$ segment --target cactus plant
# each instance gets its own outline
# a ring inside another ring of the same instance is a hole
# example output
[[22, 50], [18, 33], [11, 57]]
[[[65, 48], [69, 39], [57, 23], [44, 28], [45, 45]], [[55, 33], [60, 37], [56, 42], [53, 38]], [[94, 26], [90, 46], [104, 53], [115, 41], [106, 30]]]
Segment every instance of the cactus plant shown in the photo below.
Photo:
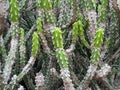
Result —
[[17, 22], [19, 18], [19, 14], [18, 1], [16, 0], [10, 0], [10, 13], [11, 21], [13, 22]]
[[34, 31], [32, 42], [33, 42], [32, 47], [32, 56], [36, 57], [37, 54], [39, 49], [39, 38], [37, 33], [35, 32]]
[[101, 44], [102, 45], [104, 34], [104, 29], [101, 29], [101, 28], [97, 30], [96, 33], [94, 41], [94, 47], [96, 48], [100, 48]]
[[84, 27], [81, 20], [79, 20], [73, 24], [73, 43], [77, 42], [76, 41], [76, 38], [79, 36], [81, 38], [81, 42], [88, 48], [90, 48], [90, 47], [88, 43], [85, 38], [84, 31]]
[[51, 0], [37, 0], [38, 4], [38, 6], [42, 9], [47, 10], [51, 10], [52, 8], [52, 4]]
[[63, 42], [62, 33], [60, 29], [61, 28], [55, 28], [53, 32], [53, 33], [52, 37], [54, 46], [56, 49], [59, 48], [63, 48]]
[[65, 49], [59, 49], [61, 50], [57, 50], [56, 53], [56, 57], [58, 58], [58, 62], [61, 68], [68, 68], [68, 59], [66, 54], [64, 50]]
[[100, 48], [103, 42], [104, 33], [104, 29], [101, 29], [101, 28], [97, 30], [96, 33], [94, 41], [94, 50], [93, 48], [91, 59], [92, 63], [97, 64], [98, 64], [98, 63], [100, 56]]
[[[120, 7], [119, 0], [86, 0], [81, 0], [79, 3], [79, 0], [0, 0], [0, 18], [0, 33], [1, 31], [0, 40], [0, 90], [19, 90], [23, 89], [36, 90], [34, 89], [56, 90], [60, 89], [64, 87], [65, 90], [79, 90], [96, 89], [97, 86], [102, 90], [106, 88], [110, 90], [120, 89], [112, 86], [117, 86], [119, 78], [119, 75], [116, 73], [119, 73], [118, 66], [120, 65], [119, 54], [120, 50], [119, 45], [119, 35]], [[107, 65], [110, 64], [115, 70], [116, 77], [111, 79], [112, 76], [114, 76], [114, 73], [109, 74], [111, 68]], [[110, 41], [105, 41], [108, 39]]]
[[19, 43], [20, 47], [19, 46], [20, 58], [20, 64], [21, 70], [25, 65], [25, 61], [26, 63], [25, 56], [26, 50], [24, 36], [24, 30], [25, 29], [21, 28], [19, 30], [20, 35], [20, 39]]
[[37, 18], [36, 23], [37, 25], [36, 26], [38, 33], [42, 34], [41, 33], [43, 32], [42, 27], [41, 19], [39, 18]]
[[[68, 59], [67, 54], [66, 54], [64, 49], [63, 48], [63, 42], [62, 33], [60, 28], [55, 28], [52, 35], [53, 42], [54, 46], [56, 49], [56, 56], [58, 60], [57, 60], [59, 65], [61, 69], [60, 72], [61, 70], [61, 77], [63, 80], [65, 88], [65, 90], [71, 90], [69, 89], [74, 90], [75, 90], [73, 83], [72, 85], [72, 80], [70, 78], [70, 72], [68, 68]], [[69, 85], [66, 84], [67, 82], [68, 84]]]

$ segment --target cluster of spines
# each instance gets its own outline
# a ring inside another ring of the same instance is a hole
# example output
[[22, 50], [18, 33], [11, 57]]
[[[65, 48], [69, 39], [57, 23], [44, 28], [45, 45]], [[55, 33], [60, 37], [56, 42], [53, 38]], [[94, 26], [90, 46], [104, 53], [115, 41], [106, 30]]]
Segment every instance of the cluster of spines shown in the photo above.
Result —
[[101, 28], [97, 30], [96, 33], [95, 38], [93, 44], [94, 42], [93, 46], [94, 44], [93, 48], [94, 47], [92, 51], [92, 53], [91, 60], [93, 64], [97, 64], [100, 56], [100, 48], [103, 42], [104, 33], [104, 29], [101, 29]]
[[35, 57], [36, 57], [37, 54], [39, 49], [39, 38], [37, 32], [34, 32], [32, 36], [32, 56]]
[[53, 44], [56, 50], [56, 56], [58, 60], [58, 62], [61, 68], [68, 68], [68, 59], [66, 54], [63, 48], [63, 42], [62, 33], [60, 28], [55, 28], [52, 35]]
[[16, 0], [10, 0], [10, 13], [11, 21], [13, 22], [17, 22], [19, 18], [19, 12], [18, 1]]

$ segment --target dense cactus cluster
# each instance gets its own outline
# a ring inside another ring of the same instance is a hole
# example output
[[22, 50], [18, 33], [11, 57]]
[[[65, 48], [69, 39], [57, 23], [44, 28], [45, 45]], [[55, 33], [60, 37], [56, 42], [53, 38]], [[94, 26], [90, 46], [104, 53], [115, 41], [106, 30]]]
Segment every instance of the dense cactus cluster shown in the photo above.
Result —
[[120, 88], [120, 74], [119, 76], [120, 71], [119, 67], [120, 63], [120, 32], [119, 34], [120, 28], [120, 0], [66, 0], [0, 0], [0, 54], [0, 90], [119, 90]]

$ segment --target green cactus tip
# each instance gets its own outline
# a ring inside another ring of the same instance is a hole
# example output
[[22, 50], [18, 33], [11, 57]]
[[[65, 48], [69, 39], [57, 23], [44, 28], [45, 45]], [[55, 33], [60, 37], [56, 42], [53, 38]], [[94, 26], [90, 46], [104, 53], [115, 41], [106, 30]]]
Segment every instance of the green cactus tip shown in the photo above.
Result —
[[52, 39], [53, 39], [53, 43], [55, 48], [63, 48], [63, 42], [62, 33], [60, 28], [55, 28], [53, 32]]
[[11, 21], [13, 22], [17, 22], [19, 17], [19, 13], [18, 2], [17, 0], [10, 0], [10, 13]]
[[94, 41], [94, 47], [98, 48], [102, 45], [104, 34], [104, 29], [101, 28], [97, 30], [96, 33]]
[[36, 25], [38, 33], [42, 33], [43, 29], [42, 31], [42, 27], [41, 18], [37, 18], [36, 23]]
[[32, 56], [34, 56], [34, 58], [37, 54], [39, 49], [39, 38], [37, 32], [34, 32], [32, 38], [33, 36], [32, 43]]
[[51, 10], [52, 8], [52, 4], [51, 0], [37, 0], [38, 4], [38, 6], [42, 9], [47, 10]]

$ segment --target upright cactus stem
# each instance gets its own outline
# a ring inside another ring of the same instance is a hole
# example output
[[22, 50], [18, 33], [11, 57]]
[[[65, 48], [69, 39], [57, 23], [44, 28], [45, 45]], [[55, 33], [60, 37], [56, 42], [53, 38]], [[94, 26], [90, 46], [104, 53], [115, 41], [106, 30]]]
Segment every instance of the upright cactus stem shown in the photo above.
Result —
[[32, 56], [35, 57], [36, 57], [37, 54], [39, 49], [39, 38], [37, 33], [35, 31], [33, 34], [32, 44], [33, 42], [32, 47]]
[[20, 56], [20, 64], [21, 70], [25, 65], [25, 54], [26, 50], [24, 36], [24, 29], [22, 28], [19, 29], [20, 33], [20, 44], [19, 42], [20, 46], [19, 48]]
[[64, 50], [65, 49], [59, 49], [61, 50], [56, 50], [56, 56], [58, 60], [58, 62], [61, 68], [68, 68], [68, 59], [66, 54]]
[[52, 37], [54, 46], [56, 49], [56, 57], [58, 58], [58, 62], [61, 68], [68, 68], [68, 59], [66, 54], [63, 48], [63, 42], [62, 33], [60, 28], [55, 28], [53, 32], [53, 33]]
[[61, 28], [55, 28], [52, 36], [54, 46], [56, 49], [63, 48], [63, 42], [62, 33], [60, 29]]
[[99, 16], [98, 21], [98, 26], [100, 26], [100, 23], [104, 23], [105, 21], [107, 16], [107, 12], [108, 0], [104, 0], [101, 2], [102, 3], [98, 5], [98, 18]]
[[19, 18], [19, 14], [18, 1], [16, 0], [10, 0], [10, 13], [11, 21], [13, 22], [17, 22]]
[[38, 34], [41, 34], [43, 32], [42, 27], [41, 18], [37, 18], [36, 22], [36, 26], [37, 28]]
[[73, 41], [72, 39], [73, 43], [76, 43], [76, 40], [78, 36], [78, 25], [76, 21], [73, 25]]
[[52, 4], [51, 0], [37, 0], [39, 8], [46, 10], [51, 10], [52, 8]]
[[104, 29], [101, 29], [101, 28], [97, 30], [96, 33], [94, 41], [94, 50], [93, 48], [91, 59], [93, 64], [97, 64], [100, 56], [100, 48], [102, 44], [104, 35]]
[[81, 42], [88, 48], [90, 47], [88, 43], [85, 38], [84, 31], [84, 27], [81, 20], [79, 20], [73, 24], [73, 43], [76, 43], [76, 38], [79, 36], [81, 38]]
[[63, 48], [63, 42], [62, 33], [60, 28], [55, 28], [52, 35], [53, 43], [53, 44], [56, 49], [56, 56], [58, 60], [58, 63], [61, 69], [60, 72], [61, 70], [61, 77], [63, 80], [65, 88], [65, 90], [75, 90], [73, 83], [72, 85], [72, 80], [70, 78], [70, 72], [68, 68], [68, 58], [64, 49]]
[[102, 45], [104, 34], [104, 29], [101, 28], [97, 30], [96, 33], [94, 41], [94, 47], [96, 48], [100, 48], [101, 44]]
[[42, 20], [46, 19], [44, 20], [48, 23], [53, 23], [54, 25], [55, 19], [54, 14], [52, 12], [52, 1], [50, 0], [37, 0], [39, 11], [38, 10], [39, 16], [40, 16], [44, 19]]
[[20, 35], [20, 44], [23, 45], [24, 45], [24, 29], [22, 28], [19, 29]]

